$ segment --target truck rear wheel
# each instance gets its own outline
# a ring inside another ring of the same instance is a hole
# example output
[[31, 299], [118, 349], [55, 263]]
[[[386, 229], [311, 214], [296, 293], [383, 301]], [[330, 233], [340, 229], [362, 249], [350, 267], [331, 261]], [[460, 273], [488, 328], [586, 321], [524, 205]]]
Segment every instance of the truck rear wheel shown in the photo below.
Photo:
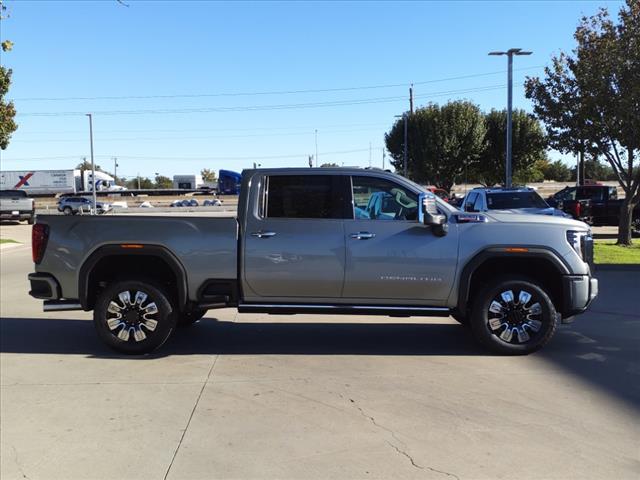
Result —
[[98, 335], [109, 347], [126, 354], [143, 354], [148, 353], [160, 347], [170, 336], [176, 325], [176, 319], [175, 310], [168, 296], [157, 286], [141, 281], [132, 280], [116, 282], [106, 288], [98, 297], [94, 311], [94, 322]]
[[557, 328], [557, 313], [549, 295], [534, 281], [526, 278], [512, 277], [503, 277], [495, 280], [480, 291], [474, 300], [470, 323], [474, 337], [484, 346], [496, 353], [510, 355], [524, 355], [540, 350], [553, 336]]

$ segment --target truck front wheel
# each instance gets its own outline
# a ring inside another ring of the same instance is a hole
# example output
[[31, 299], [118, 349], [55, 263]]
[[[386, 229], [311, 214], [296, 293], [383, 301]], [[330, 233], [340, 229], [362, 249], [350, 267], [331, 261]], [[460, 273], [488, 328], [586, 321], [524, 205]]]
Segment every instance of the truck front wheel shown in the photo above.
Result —
[[143, 354], [151, 352], [162, 345], [170, 336], [176, 325], [176, 317], [173, 306], [167, 295], [158, 287], [142, 281], [118, 281], [107, 287], [98, 297], [94, 311], [94, 322], [98, 335], [109, 347], [126, 354]]
[[480, 291], [474, 300], [471, 317], [471, 326], [474, 337], [484, 346], [496, 353], [510, 355], [525, 355], [539, 350], [552, 338], [557, 328], [557, 314], [553, 303], [546, 291], [533, 280], [515, 277], [503, 277], [495, 280]]

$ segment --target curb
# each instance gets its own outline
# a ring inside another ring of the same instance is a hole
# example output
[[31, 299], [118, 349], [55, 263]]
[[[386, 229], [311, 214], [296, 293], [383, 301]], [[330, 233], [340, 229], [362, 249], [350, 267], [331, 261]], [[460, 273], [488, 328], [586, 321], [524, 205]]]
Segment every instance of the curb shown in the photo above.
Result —
[[0, 244], [0, 251], [6, 250], [17, 247], [24, 246], [24, 244], [20, 243], [3, 243], [5, 244]]

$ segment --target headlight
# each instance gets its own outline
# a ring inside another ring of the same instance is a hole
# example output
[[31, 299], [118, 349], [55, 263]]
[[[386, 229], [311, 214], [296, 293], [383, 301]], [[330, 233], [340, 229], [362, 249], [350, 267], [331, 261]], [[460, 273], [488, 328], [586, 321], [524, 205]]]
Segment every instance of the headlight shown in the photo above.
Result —
[[566, 234], [567, 241], [580, 257], [585, 262], [591, 263], [593, 259], [593, 239], [590, 231], [578, 231], [568, 230]]

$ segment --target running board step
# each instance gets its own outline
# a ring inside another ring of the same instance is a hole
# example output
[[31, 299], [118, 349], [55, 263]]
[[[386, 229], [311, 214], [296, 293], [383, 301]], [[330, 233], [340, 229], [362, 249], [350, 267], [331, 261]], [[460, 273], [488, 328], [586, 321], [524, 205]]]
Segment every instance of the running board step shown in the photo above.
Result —
[[82, 310], [82, 306], [78, 301], [74, 300], [45, 300], [43, 303], [43, 311], [47, 312], [56, 311], [63, 311]]
[[291, 314], [350, 314], [396, 316], [432, 316], [447, 317], [450, 313], [450, 309], [446, 307], [417, 307], [409, 306], [405, 307], [373, 305], [352, 305], [300, 304], [271, 304], [243, 303], [238, 305], [238, 313], [245, 313]]

